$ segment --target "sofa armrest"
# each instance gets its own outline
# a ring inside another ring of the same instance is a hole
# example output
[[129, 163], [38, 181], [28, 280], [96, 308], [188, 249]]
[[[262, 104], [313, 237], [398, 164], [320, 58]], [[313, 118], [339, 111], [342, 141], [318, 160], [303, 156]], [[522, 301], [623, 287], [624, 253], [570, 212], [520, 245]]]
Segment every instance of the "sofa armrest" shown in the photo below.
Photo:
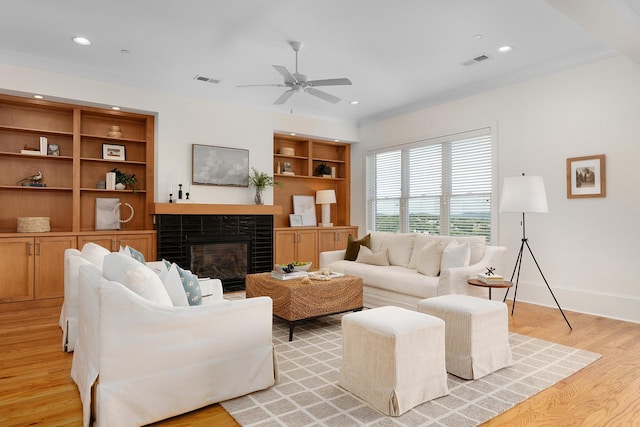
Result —
[[482, 296], [486, 297], [488, 290], [468, 285], [467, 280], [482, 272], [488, 267], [494, 267], [497, 273], [503, 272], [504, 257], [508, 249], [503, 246], [486, 246], [485, 255], [478, 263], [468, 266], [448, 269], [446, 273], [448, 277], [450, 293], [457, 294], [465, 294], [477, 296]]
[[339, 250], [320, 252], [319, 257], [319, 268], [325, 268], [334, 261], [343, 260], [346, 250], [342, 249], [344, 250]]

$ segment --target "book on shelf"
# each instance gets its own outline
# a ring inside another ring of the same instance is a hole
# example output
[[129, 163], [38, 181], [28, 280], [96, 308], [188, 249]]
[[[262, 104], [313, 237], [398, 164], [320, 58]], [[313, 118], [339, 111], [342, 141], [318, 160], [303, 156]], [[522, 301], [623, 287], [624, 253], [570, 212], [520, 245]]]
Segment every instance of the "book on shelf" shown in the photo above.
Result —
[[290, 273], [286, 273], [282, 272], [272, 271], [271, 276], [279, 280], [287, 280], [303, 278], [308, 276], [308, 273], [304, 271], [294, 271]]
[[34, 150], [22, 149], [21, 152], [21, 154], [31, 155], [35, 155], [39, 156], [41, 155], [41, 151], [39, 150]]
[[499, 284], [504, 283], [505, 280], [503, 276], [494, 274], [490, 275], [488, 275], [484, 273], [479, 273], [477, 277], [478, 280], [484, 283], [491, 284]]

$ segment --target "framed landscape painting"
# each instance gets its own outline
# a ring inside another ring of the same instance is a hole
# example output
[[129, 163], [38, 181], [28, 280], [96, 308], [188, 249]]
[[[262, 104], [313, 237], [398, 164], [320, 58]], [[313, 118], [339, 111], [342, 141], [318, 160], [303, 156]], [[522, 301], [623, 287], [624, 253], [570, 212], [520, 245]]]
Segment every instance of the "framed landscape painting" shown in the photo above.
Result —
[[581, 198], [606, 197], [605, 157], [604, 153], [603, 155], [598, 155], [570, 158], [566, 160], [567, 188], [567, 198]]
[[249, 150], [214, 146], [192, 144], [192, 180], [193, 184], [207, 185], [248, 187], [249, 163]]

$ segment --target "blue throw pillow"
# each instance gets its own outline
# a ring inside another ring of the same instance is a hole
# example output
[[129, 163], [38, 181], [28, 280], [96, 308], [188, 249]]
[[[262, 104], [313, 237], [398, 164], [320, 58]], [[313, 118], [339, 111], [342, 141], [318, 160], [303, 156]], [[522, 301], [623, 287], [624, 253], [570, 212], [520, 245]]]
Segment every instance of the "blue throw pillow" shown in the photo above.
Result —
[[130, 246], [128, 246], [128, 248], [131, 254], [131, 257], [135, 259], [143, 264], [145, 264], [145, 258], [143, 254], [139, 251], [135, 249]]
[[185, 270], [176, 265], [188, 302], [190, 306], [198, 305], [202, 305], [202, 296], [200, 287], [199, 282], [197, 276], [192, 273], [188, 270]]

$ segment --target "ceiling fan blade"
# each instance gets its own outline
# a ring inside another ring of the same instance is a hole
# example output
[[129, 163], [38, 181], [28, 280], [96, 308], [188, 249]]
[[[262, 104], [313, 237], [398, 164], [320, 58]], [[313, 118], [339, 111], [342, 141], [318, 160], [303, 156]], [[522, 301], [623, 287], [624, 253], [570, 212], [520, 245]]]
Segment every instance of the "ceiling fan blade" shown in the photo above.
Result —
[[287, 69], [286, 67], [277, 65], [273, 65], [273, 68], [281, 74], [286, 82], [296, 82], [297, 80]]
[[310, 86], [318, 87], [319, 86], [324, 86], [347, 85], [352, 85], [352, 82], [347, 78], [336, 78], [334, 79], [333, 79], [312, 80], [308, 82]]
[[308, 93], [319, 98], [332, 103], [338, 103], [341, 99], [335, 96], [319, 90], [312, 87], [309, 87], [304, 90]]
[[274, 103], [274, 105], [279, 105], [283, 104], [292, 96], [295, 91], [296, 90], [291, 89], [284, 92]]
[[279, 87], [285, 87], [285, 85], [281, 84], [246, 84], [244, 85], [236, 85], [236, 87]]

